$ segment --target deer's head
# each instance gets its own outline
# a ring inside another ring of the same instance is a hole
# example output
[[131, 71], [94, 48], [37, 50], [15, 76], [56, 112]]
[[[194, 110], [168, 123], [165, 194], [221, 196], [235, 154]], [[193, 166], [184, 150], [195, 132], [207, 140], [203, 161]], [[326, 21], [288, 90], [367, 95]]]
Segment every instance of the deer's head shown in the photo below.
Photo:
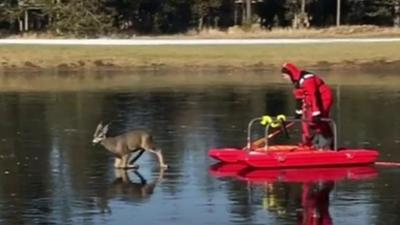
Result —
[[99, 123], [93, 136], [93, 138], [92, 143], [95, 144], [99, 143], [106, 138], [106, 135], [108, 131], [109, 124], [108, 124], [104, 126], [103, 127], [102, 123], [103, 122]]

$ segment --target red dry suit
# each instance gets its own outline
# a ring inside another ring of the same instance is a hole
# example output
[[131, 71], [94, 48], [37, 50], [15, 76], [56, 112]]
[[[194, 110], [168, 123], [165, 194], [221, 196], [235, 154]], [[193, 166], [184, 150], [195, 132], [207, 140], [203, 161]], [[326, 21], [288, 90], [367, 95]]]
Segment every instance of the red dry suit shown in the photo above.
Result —
[[329, 118], [330, 109], [333, 102], [332, 92], [329, 86], [319, 77], [312, 73], [298, 69], [295, 65], [289, 63], [285, 63], [282, 68], [282, 72], [289, 75], [293, 84], [295, 85], [294, 93], [297, 103], [296, 110], [296, 114], [301, 115], [304, 120], [313, 121], [313, 123], [305, 122], [302, 125], [303, 134], [302, 141], [304, 145], [311, 146], [313, 137], [315, 133], [323, 135], [325, 137], [332, 137], [332, 132], [329, 123], [316, 120], [319, 118]]

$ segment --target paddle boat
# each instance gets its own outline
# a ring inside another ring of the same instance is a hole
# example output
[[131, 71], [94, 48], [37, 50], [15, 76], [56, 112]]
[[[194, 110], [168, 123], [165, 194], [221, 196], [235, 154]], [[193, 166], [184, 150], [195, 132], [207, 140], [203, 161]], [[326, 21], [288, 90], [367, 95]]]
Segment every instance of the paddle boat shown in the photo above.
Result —
[[[247, 140], [247, 145], [242, 148], [213, 148], [208, 151], [209, 156], [221, 162], [228, 163], [240, 163], [255, 168], [279, 168], [302, 167], [337, 166], [364, 165], [373, 164], [379, 156], [378, 151], [373, 149], [357, 148], [337, 148], [337, 131], [335, 122], [331, 119], [323, 118], [322, 121], [329, 122], [332, 126], [334, 135], [333, 149], [325, 150], [316, 149], [316, 148], [297, 145], [269, 145], [268, 140], [279, 133], [283, 132], [287, 133], [287, 128], [298, 122], [309, 122], [301, 119], [287, 118], [282, 114], [276, 117], [264, 116], [255, 118], [250, 121], [248, 125]], [[252, 130], [255, 123], [258, 122], [265, 126], [265, 136], [257, 141], [252, 142]], [[274, 128], [280, 127], [281, 129], [269, 134], [269, 131], [271, 127]]]

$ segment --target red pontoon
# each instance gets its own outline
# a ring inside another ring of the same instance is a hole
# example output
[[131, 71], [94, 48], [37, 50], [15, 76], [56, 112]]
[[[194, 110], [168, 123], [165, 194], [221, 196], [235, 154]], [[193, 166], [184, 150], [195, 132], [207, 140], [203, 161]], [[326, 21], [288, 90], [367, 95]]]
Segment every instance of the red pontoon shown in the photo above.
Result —
[[[367, 165], [375, 162], [379, 155], [378, 151], [371, 149], [357, 149], [347, 148], [337, 149], [336, 132], [336, 125], [331, 119], [323, 119], [333, 124], [334, 136], [334, 148], [331, 150], [319, 150], [314, 148], [297, 146], [295, 145], [268, 145], [268, 138], [272, 136], [268, 134], [269, 123], [266, 125], [265, 138], [265, 143], [263, 147], [256, 147], [252, 145], [251, 136], [251, 128], [255, 121], [262, 120], [262, 117], [251, 120], [249, 124], [247, 140], [247, 146], [244, 148], [218, 148], [210, 149], [208, 153], [209, 156], [219, 161], [227, 163], [242, 163], [255, 168], [277, 168], [300, 167], [331, 166]], [[296, 121], [302, 121], [295, 119], [291, 119], [292, 123]]]

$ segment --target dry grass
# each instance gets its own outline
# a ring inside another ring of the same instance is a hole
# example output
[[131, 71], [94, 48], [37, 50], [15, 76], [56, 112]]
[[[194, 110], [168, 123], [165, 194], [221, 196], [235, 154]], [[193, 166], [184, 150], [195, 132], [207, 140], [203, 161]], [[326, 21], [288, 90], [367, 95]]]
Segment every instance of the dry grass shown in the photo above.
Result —
[[339, 43], [335, 44], [297, 44], [275, 45], [253, 45], [247, 46], [239, 45], [217, 46], [115, 46], [111, 47], [103, 46], [28, 46], [6, 45], [0, 46], [0, 68], [7, 71], [19, 69], [38, 70], [88, 70], [99, 69], [103, 70], [112, 69], [159, 69], [172, 68], [201, 70], [206, 69], [218, 69], [223, 68], [231, 70], [240, 69], [261, 69], [276, 68], [286, 61], [291, 61], [303, 66], [330, 68], [357, 67], [361, 65], [377, 66], [388, 65], [398, 66], [400, 61], [400, 51], [398, 51], [398, 43], [354, 43], [350, 44]]
[[[116, 90], [120, 91], [145, 90], [171, 90], [171, 88], [189, 91], [198, 91], [211, 90], [216, 87], [229, 86], [248, 88], [250, 86], [265, 86], [284, 85], [290, 88], [290, 85], [280, 77], [279, 71], [249, 71], [243, 72], [239, 71], [209, 72], [205, 73], [199, 72], [171, 71], [146, 71], [123, 73], [125, 72], [107, 72], [101, 73], [96, 72], [94, 73], [89, 72], [69, 73], [65, 77], [62, 73], [57, 75], [53, 73], [48, 76], [41, 73], [23, 73], [17, 74], [13, 73], [12, 76], [4, 76], [0, 77], [0, 92], [11, 92], [15, 91], [34, 92], [84, 91], [112, 91]], [[372, 73], [346, 70], [346, 72], [334, 71], [315, 71], [319, 74], [324, 77], [324, 80], [333, 86], [354, 85], [358, 87], [391, 90], [399, 91], [400, 85], [400, 80], [397, 73], [387, 74], [382, 72]]]

